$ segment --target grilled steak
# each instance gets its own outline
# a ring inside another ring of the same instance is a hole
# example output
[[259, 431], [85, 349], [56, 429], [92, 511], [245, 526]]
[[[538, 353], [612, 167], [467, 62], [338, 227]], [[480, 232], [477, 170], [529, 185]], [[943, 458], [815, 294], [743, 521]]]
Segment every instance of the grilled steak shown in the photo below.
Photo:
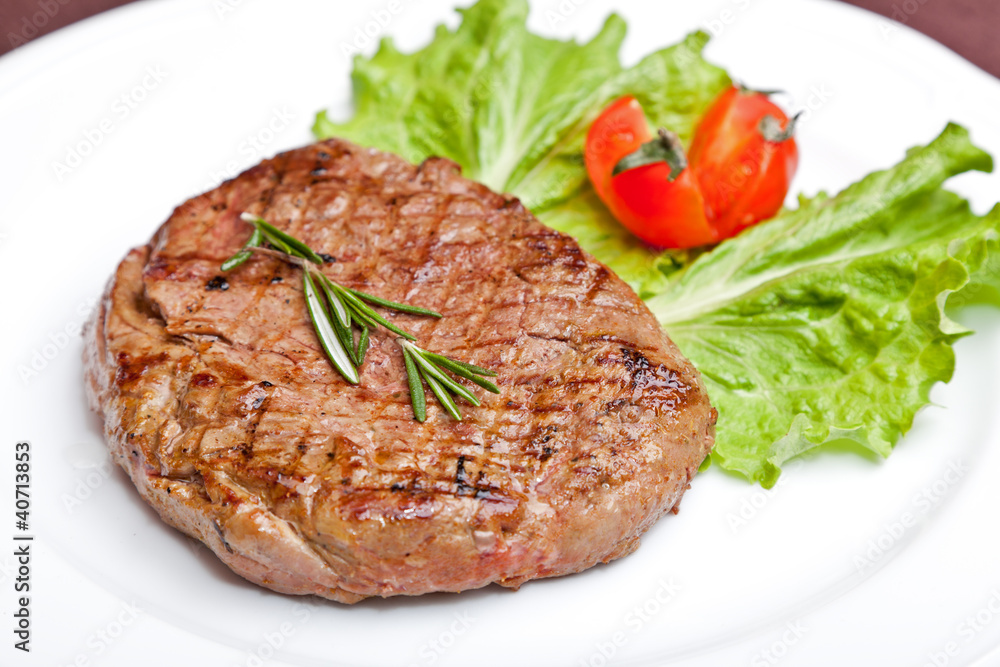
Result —
[[[86, 331], [85, 375], [92, 407], [104, 417], [108, 446], [143, 496], [169, 524], [205, 543], [239, 575], [277, 591], [355, 602], [366, 597], [474, 589], [494, 582], [515, 588], [530, 579], [569, 574], [631, 553], [648, 527], [676, 504], [713, 443], [715, 415], [699, 377], [630, 288], [567, 236], [541, 225], [517, 200], [460, 177], [457, 165], [435, 157], [416, 167], [396, 156], [331, 140], [279, 155], [177, 208], [147, 246], [134, 249], [123, 259]], [[393, 321], [415, 334], [421, 347], [498, 371], [499, 396], [467, 384], [484, 402], [478, 409], [462, 403], [463, 421], [453, 420], [429, 397], [426, 424], [413, 420], [402, 354], [391, 332], [374, 332], [358, 386], [348, 385], [325, 358], [308, 317], [298, 268], [261, 255], [223, 276], [219, 265], [239, 248], [252, 231], [238, 216], [245, 211], [258, 215], [332, 257], [321, 269], [336, 282], [386, 298], [436, 309], [443, 319], [394, 314]]]

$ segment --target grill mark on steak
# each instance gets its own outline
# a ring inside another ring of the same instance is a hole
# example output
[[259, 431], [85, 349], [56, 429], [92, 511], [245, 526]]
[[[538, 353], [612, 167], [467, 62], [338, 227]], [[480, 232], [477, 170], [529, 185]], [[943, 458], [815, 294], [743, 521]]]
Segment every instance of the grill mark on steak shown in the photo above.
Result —
[[456, 491], [457, 495], [475, 495], [477, 489], [475, 485], [468, 483], [471, 481], [465, 470], [465, 456], [458, 456], [455, 478], [455, 483], [457, 487]]
[[[274, 589], [352, 602], [364, 597], [474, 588], [493, 582], [515, 587], [528, 579], [570, 573], [629, 553], [638, 543], [638, 536], [677, 502], [711, 445], [715, 417], [695, 370], [679, 355], [643, 304], [612, 272], [585, 254], [572, 239], [538, 224], [518, 201], [461, 178], [455, 165], [437, 158], [414, 167], [390, 155], [333, 140], [280, 155], [178, 208], [145, 249], [133, 251], [121, 265], [89, 329], [86, 362], [89, 395], [107, 420], [110, 446], [143, 494], [169, 523], [202, 540], [238, 573]], [[335, 281], [388, 298], [433, 307], [445, 316], [439, 320], [398, 314], [393, 319], [416, 335], [421, 346], [499, 371], [497, 397], [461, 380], [484, 401], [479, 408], [463, 405], [463, 422], [453, 421], [430, 399], [426, 424], [413, 421], [402, 360], [392, 334], [373, 332], [359, 388], [347, 386], [326, 359], [311, 329], [296, 271], [276, 259], [257, 256], [225, 276], [229, 290], [204, 290], [222, 262], [242, 245], [251, 231], [237, 216], [247, 209], [338, 259], [320, 268]]]

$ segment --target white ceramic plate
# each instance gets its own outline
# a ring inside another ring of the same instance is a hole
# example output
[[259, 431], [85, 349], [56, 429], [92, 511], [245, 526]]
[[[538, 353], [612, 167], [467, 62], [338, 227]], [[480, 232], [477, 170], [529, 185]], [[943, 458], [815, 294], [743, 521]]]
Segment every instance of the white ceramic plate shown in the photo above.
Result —
[[[680, 512], [654, 526], [635, 555], [576, 576], [526, 585], [517, 594], [496, 588], [463, 594], [364, 603], [351, 607], [278, 595], [241, 581], [206, 551], [158, 521], [121, 472], [108, 466], [97, 421], [88, 412], [82, 389], [78, 328], [123, 252], [145, 241], [176, 204], [276, 151], [309, 142], [313, 112], [326, 106], [343, 115], [349, 108], [349, 62], [342, 51], [366, 30], [393, 35], [406, 50], [424, 44], [438, 22], [457, 23], [449, 0], [333, 3], [320, 0], [164, 0], [137, 3], [54, 34], [0, 59], [0, 263], [4, 275], [0, 444], [0, 541], [14, 535], [13, 443], [26, 439], [32, 444], [32, 654], [17, 652], [9, 629], [0, 652], [3, 665], [546, 665], [924, 665], [998, 664], [1000, 639], [1000, 544], [995, 517], [1000, 498], [996, 396], [1000, 369], [1000, 326], [992, 311], [967, 311], [963, 319], [982, 332], [958, 343], [958, 372], [886, 463], [834, 451], [789, 467], [778, 488], [766, 493], [716, 469], [698, 477]], [[930, 141], [950, 118], [971, 127], [976, 142], [1000, 156], [1000, 83], [917, 33], [838, 3], [810, 0], [621, 2], [598, 0], [539, 0], [530, 23], [541, 33], [590, 38], [615, 3], [632, 28], [623, 55], [628, 63], [702, 25], [718, 33], [707, 55], [755, 87], [785, 89], [790, 107], [812, 110], [802, 125], [799, 190], [836, 189], [900, 158], [909, 145]], [[970, 174], [952, 182], [982, 213], [999, 198], [1000, 177]], [[11, 540], [0, 555], [0, 606], [9, 624], [16, 602]]]

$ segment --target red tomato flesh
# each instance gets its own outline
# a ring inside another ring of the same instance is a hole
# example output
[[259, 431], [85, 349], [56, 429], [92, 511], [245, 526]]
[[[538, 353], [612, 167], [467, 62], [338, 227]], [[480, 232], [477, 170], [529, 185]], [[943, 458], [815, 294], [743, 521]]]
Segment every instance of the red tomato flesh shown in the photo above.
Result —
[[686, 169], [673, 181], [668, 180], [672, 169], [665, 163], [644, 165], [613, 176], [614, 167], [621, 159], [652, 139], [642, 108], [633, 97], [623, 97], [611, 104], [592, 124], [586, 140], [585, 164], [597, 194], [617, 219], [636, 236], [656, 247], [687, 248], [713, 243], [719, 240], [707, 221], [704, 202], [690, 169]]
[[798, 150], [794, 138], [766, 137], [761, 124], [770, 115], [775, 121], [773, 130], [778, 134], [789, 127], [788, 116], [764, 94], [732, 87], [718, 97], [698, 124], [688, 155], [691, 169], [695, 174], [706, 205], [706, 217], [721, 239], [727, 238], [760, 221], [773, 217], [781, 209], [798, 165]]

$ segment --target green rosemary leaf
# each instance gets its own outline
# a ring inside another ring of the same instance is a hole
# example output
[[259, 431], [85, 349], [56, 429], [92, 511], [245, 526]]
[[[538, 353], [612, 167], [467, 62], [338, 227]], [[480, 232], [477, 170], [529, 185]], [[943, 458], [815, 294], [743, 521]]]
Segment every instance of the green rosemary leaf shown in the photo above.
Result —
[[413, 335], [394, 325], [376, 312], [369, 306], [344, 287], [337, 285], [340, 294], [344, 296], [345, 300], [353, 304], [356, 311], [360, 311], [370, 319], [389, 330], [411, 341], [416, 339]]
[[479, 376], [465, 368], [461, 363], [446, 357], [428, 352], [423, 355], [428, 358], [439, 366], [448, 370], [476, 384], [493, 393], [499, 394], [500, 390], [495, 384]]
[[412, 358], [410, 351], [406, 347], [402, 347], [411, 399], [411, 406], [416, 420], [422, 423], [426, 421], [426, 401], [425, 394], [421, 377]]
[[360, 366], [360, 361], [356, 353], [354, 337], [351, 327], [352, 317], [334, 288], [334, 283], [321, 273], [317, 272], [314, 281], [319, 283], [329, 305], [330, 320], [342, 344], [355, 366]]
[[412, 355], [417, 364], [421, 366], [422, 372], [427, 376], [431, 376], [443, 385], [448, 390], [456, 394], [475, 406], [479, 406], [480, 402], [477, 397], [449, 377], [439, 368], [431, 362], [424, 358], [423, 351], [415, 346], [409, 346]]
[[352, 384], [358, 384], [359, 380], [357, 370], [334, 329], [329, 316], [317, 292], [309, 271], [303, 271], [303, 290], [309, 313], [317, 335], [329, 359], [345, 379]]
[[359, 367], [363, 363], [369, 344], [369, 327], [361, 325], [361, 334], [355, 354], [355, 358]]
[[351, 317], [350, 313], [344, 304], [339, 294], [337, 293], [336, 284], [324, 275], [320, 274], [319, 280], [325, 294], [341, 326], [347, 329], [351, 328]]
[[382, 326], [396, 334], [409, 340], [416, 340], [416, 337], [381, 317], [376, 314], [377, 320]]
[[361, 299], [368, 302], [401, 312], [412, 314], [442, 318], [441, 314], [433, 310], [392, 301], [363, 292], [349, 288], [345, 288], [351, 293]]
[[238, 252], [224, 262], [221, 266], [221, 271], [226, 272], [231, 270], [239, 266], [248, 260], [253, 254], [252, 248], [260, 245], [262, 241], [262, 236], [260, 230], [254, 226], [253, 232], [247, 241]]
[[295, 257], [300, 257], [297, 253], [280, 238], [268, 233], [265, 231], [263, 234], [265, 240], [278, 250], [288, 255]]
[[259, 246], [262, 242], [262, 234], [259, 228], [255, 226], [253, 231], [250, 237], [243, 247], [247, 249]]
[[[497, 372], [483, 368], [473, 364], [449, 358], [433, 352], [425, 351], [425, 356], [434, 361], [440, 364], [447, 363], [461, 368], [470, 373], [477, 375], [491, 377], [497, 377]], [[473, 379], [467, 375], [462, 376]], [[463, 375], [457, 371], [454, 371], [459, 374]]]
[[[451, 397], [436, 379], [426, 373], [421, 373], [430, 388], [446, 411], [457, 421], [461, 421], [461, 415], [455, 403]], [[413, 354], [413, 358], [420, 359], [417, 355]]]
[[340, 323], [336, 317], [328, 313], [328, 317], [343, 347], [347, 353], [356, 368], [360, 365], [357, 355], [355, 353], [355, 344], [353, 332], [349, 327], [345, 327]]
[[346, 307], [351, 311], [352, 320], [357, 322], [372, 329], [378, 329], [379, 323], [372, 319], [367, 315], [356, 308], [354, 304], [350, 302], [345, 302]]
[[[377, 329], [380, 324], [380, 322], [373, 318], [358, 306], [357, 299], [352, 299], [349, 291], [344, 287], [324, 276], [324, 281], [326, 286], [337, 295], [341, 302], [349, 312], [349, 317], [354, 320], [372, 329]], [[366, 310], [373, 312], [371, 309]]]
[[[298, 239], [275, 227], [261, 218], [245, 213], [240, 217], [245, 221], [249, 222], [266, 234], [271, 242], [284, 252], [298, 256], [319, 265], [323, 264], [323, 259], [307, 245]], [[281, 243], [290, 250], [280, 248]], [[273, 243], [276, 238], [280, 244]]]
[[[490, 392], [496, 394], [500, 394], [500, 389], [496, 384], [477, 376], [462, 376]], [[456, 373], [458, 372], [453, 369], [449, 369]]]
[[248, 260], [252, 255], [252, 251], [244, 249], [239, 251], [223, 263], [220, 268], [223, 272], [229, 271], [239, 266]]

